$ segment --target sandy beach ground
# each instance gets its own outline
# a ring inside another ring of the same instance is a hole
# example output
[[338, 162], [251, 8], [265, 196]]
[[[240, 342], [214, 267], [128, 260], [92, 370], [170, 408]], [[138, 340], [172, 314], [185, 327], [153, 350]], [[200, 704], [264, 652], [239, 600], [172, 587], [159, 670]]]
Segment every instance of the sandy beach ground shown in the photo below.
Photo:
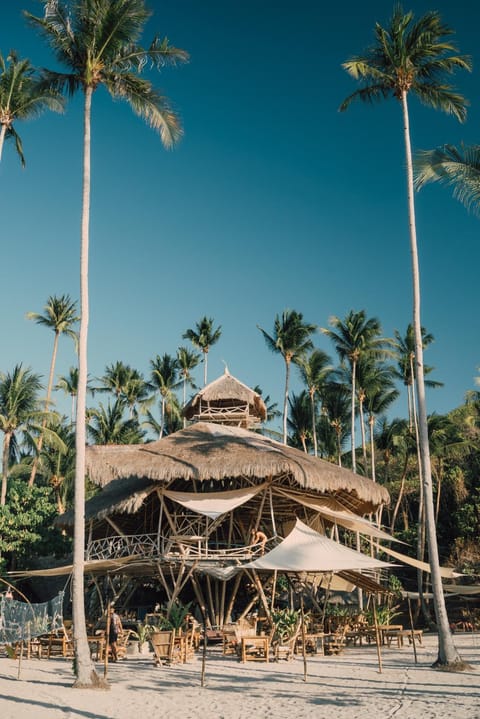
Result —
[[[454, 641], [463, 658], [473, 666], [472, 670], [460, 673], [441, 672], [430, 668], [436, 657], [437, 640], [436, 636], [426, 636], [423, 647], [418, 647], [418, 664], [414, 664], [412, 647], [382, 649], [383, 671], [379, 673], [375, 647], [347, 648], [341, 656], [308, 658], [306, 683], [302, 656], [290, 662], [241, 664], [233, 657], [223, 657], [219, 648], [210, 647], [207, 655], [206, 684], [201, 688], [201, 655], [187, 664], [156, 668], [150, 657], [129, 658], [109, 666], [110, 691], [72, 689], [72, 660], [49, 659], [23, 661], [18, 679], [18, 661], [0, 658], [0, 719], [158, 719], [206, 719], [212, 717], [220, 719], [281, 719], [343, 717], [347, 719], [480, 719], [480, 634], [457, 634]], [[99, 672], [103, 674], [103, 665], [98, 665]]]

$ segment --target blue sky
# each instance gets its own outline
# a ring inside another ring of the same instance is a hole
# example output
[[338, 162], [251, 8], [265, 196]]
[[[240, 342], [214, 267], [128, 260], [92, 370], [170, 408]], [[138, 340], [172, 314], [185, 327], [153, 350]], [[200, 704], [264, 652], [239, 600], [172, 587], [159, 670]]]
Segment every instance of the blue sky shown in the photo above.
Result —
[[[174, 354], [185, 330], [206, 314], [222, 326], [222, 337], [209, 354], [209, 380], [221, 374], [225, 361], [233, 375], [250, 385], [258, 384], [281, 404], [284, 376], [282, 359], [269, 353], [256, 324], [271, 332], [275, 315], [290, 307], [302, 312], [307, 320], [327, 327], [329, 317], [361, 309], [380, 319], [385, 336], [404, 331], [411, 320], [411, 280], [400, 106], [392, 100], [373, 107], [357, 104], [341, 115], [337, 106], [356, 87], [340, 64], [369, 45], [375, 20], [386, 24], [394, 3], [379, 0], [325, 4], [312, 0], [170, 0], [148, 4], [155, 11], [144, 37], [144, 45], [157, 32], [191, 54], [190, 64], [152, 75], [156, 85], [172, 100], [182, 118], [186, 135], [176, 150], [166, 153], [156, 135], [122, 103], [112, 101], [102, 90], [94, 96], [90, 279], [91, 313], [89, 344], [90, 375], [101, 376], [106, 365], [121, 360], [148, 374], [150, 358], [165, 352]], [[27, 311], [40, 311], [49, 295], [67, 293], [78, 299], [82, 140], [80, 96], [69, 103], [65, 116], [50, 114], [19, 126], [28, 165], [23, 171], [11, 145], [6, 146], [0, 167], [2, 262], [0, 268], [1, 371], [9, 371], [20, 361], [47, 377], [53, 335], [24, 317]], [[428, 186], [416, 197], [423, 301], [421, 322], [436, 337], [425, 358], [445, 387], [428, 393], [428, 412], [446, 412], [462, 403], [466, 391], [472, 389], [480, 360], [477, 314], [480, 221], [455, 202], [446, 188]], [[474, 72], [458, 74], [455, 84], [472, 102], [465, 125], [410, 100], [413, 147], [419, 150], [445, 143], [480, 143], [480, 103], [477, 65], [480, 6], [467, 0], [432, 2], [413, 0], [403, 5], [418, 15], [435, 8], [456, 32], [459, 49], [473, 56]], [[54, 66], [50, 52], [22, 19], [21, 8], [41, 15], [41, 3], [21, 0], [2, 7], [0, 49], [5, 55], [11, 47], [37, 65]], [[62, 340], [56, 374], [64, 374], [75, 361], [72, 343]], [[333, 346], [319, 333], [314, 342], [334, 356]], [[406, 415], [406, 400], [402, 397], [395, 406], [395, 415]]]

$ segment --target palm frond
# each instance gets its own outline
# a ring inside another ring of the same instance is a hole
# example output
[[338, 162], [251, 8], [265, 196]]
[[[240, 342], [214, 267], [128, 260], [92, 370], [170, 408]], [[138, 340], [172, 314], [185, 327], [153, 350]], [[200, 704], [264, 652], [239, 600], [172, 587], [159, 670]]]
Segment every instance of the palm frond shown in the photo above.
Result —
[[435, 149], [427, 151], [420, 151], [416, 153], [414, 161], [415, 175], [415, 186], [417, 190], [428, 182], [438, 181], [453, 187], [453, 194], [467, 209], [471, 210], [476, 214], [480, 214], [480, 145], [466, 146], [462, 145], [458, 148], [452, 145], [446, 145]]

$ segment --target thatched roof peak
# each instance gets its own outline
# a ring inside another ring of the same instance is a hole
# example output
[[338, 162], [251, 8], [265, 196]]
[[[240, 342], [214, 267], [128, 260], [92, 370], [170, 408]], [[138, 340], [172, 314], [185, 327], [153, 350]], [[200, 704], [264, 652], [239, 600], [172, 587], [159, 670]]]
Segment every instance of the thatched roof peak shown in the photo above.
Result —
[[[234, 412], [242, 408], [249, 418], [248, 424], [266, 420], [267, 410], [261, 395], [230, 374], [226, 366], [224, 374], [201, 389], [186, 405], [183, 411], [184, 416], [188, 419], [202, 419], [202, 414], [217, 409], [224, 410], [224, 420], [228, 421], [228, 409]], [[221, 416], [218, 421], [222, 421]]]

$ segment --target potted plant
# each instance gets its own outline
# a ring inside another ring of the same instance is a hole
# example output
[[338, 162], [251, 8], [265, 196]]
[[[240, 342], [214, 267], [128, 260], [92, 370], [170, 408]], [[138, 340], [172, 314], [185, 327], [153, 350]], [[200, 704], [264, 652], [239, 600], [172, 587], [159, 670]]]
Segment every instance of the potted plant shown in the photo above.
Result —
[[149, 640], [155, 628], [147, 623], [138, 622], [137, 629], [131, 631], [131, 637], [137, 640], [138, 653], [142, 654], [149, 653]]

